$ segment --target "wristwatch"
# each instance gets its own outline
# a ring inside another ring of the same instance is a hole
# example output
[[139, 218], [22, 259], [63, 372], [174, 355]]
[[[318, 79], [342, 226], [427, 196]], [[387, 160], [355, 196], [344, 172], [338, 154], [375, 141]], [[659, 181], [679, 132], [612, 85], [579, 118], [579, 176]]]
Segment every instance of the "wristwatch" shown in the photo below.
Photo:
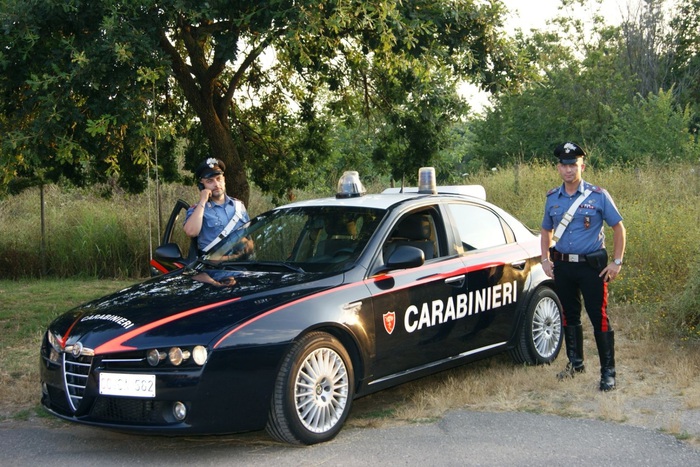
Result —
[[619, 266], [622, 265], [622, 260], [620, 259], [614, 259], [614, 264]]

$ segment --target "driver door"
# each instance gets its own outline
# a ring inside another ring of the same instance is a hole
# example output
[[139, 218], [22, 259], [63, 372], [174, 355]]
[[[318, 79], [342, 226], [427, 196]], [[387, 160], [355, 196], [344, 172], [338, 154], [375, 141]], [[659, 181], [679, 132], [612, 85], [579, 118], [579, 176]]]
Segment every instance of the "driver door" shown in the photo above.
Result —
[[196, 238], [192, 239], [185, 234], [182, 228], [187, 210], [191, 206], [182, 199], [178, 199], [171, 213], [163, 233], [160, 245], [156, 249], [150, 261], [151, 271], [152, 276], [163, 274], [181, 268], [196, 258], [197, 253], [196, 246]]

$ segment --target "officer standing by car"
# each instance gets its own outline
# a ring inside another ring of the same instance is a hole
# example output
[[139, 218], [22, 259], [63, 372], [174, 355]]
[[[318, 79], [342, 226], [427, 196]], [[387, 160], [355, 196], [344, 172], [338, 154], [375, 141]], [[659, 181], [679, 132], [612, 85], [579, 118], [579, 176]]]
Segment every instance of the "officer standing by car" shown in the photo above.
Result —
[[225, 228], [230, 232], [247, 223], [250, 219], [244, 204], [239, 200], [229, 197], [226, 193], [226, 187], [224, 174], [225, 164], [218, 158], [207, 158], [197, 168], [195, 173], [200, 191], [200, 198], [197, 204], [190, 207], [187, 211], [183, 229], [188, 236], [193, 238], [197, 237], [198, 251], [206, 251], [210, 245]]
[[[607, 314], [608, 294], [608, 283], [617, 277], [622, 267], [626, 241], [626, 232], [621, 216], [612, 199], [606, 190], [583, 181], [582, 174], [585, 168], [585, 151], [575, 143], [567, 142], [555, 147], [554, 154], [558, 159], [557, 169], [564, 183], [547, 193], [541, 232], [542, 269], [550, 277], [554, 278], [558, 295], [562, 304], [566, 353], [569, 361], [565, 370], [557, 374], [560, 380], [585, 371], [581, 317], [582, 301], [593, 326], [601, 367], [600, 391], [614, 390], [616, 373], [615, 368], [614, 333]], [[613, 229], [613, 261], [608, 264], [608, 254], [605, 248], [604, 221]]]

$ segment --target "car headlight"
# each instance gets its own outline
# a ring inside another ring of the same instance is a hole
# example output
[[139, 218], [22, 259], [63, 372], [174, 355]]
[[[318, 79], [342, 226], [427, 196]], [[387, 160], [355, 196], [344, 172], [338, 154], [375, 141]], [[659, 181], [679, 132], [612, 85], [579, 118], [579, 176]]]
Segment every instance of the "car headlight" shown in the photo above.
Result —
[[150, 366], [155, 367], [159, 365], [162, 361], [167, 361], [174, 366], [179, 366], [191, 360], [195, 365], [202, 366], [206, 363], [208, 356], [208, 351], [206, 347], [201, 345], [197, 345], [192, 348], [176, 347], [172, 347], [168, 349], [151, 349], [146, 352], [146, 360]]
[[171, 363], [176, 366], [179, 366], [183, 361], [188, 359], [190, 355], [189, 351], [184, 351], [178, 347], [174, 347], [170, 349], [168, 354], [168, 358]]
[[166, 358], [166, 353], [162, 352], [157, 349], [152, 349], [148, 351], [147, 355], [147, 359], [148, 363], [152, 366], [157, 366], [160, 362]]
[[58, 352], [61, 352], [61, 347], [59, 339], [49, 330], [48, 332], [47, 330], [47, 339], [52, 348]]
[[195, 346], [192, 352], [192, 356], [195, 363], [200, 366], [204, 365], [208, 357], [208, 353], [206, 347], [202, 346]]

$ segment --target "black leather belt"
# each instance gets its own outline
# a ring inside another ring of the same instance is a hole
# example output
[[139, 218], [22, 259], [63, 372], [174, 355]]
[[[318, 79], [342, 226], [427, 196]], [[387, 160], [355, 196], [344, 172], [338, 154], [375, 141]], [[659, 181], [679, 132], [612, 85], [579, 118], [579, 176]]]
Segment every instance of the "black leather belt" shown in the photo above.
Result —
[[552, 260], [568, 262], [587, 262], [586, 255], [568, 254], [560, 253], [557, 251], [551, 251]]

